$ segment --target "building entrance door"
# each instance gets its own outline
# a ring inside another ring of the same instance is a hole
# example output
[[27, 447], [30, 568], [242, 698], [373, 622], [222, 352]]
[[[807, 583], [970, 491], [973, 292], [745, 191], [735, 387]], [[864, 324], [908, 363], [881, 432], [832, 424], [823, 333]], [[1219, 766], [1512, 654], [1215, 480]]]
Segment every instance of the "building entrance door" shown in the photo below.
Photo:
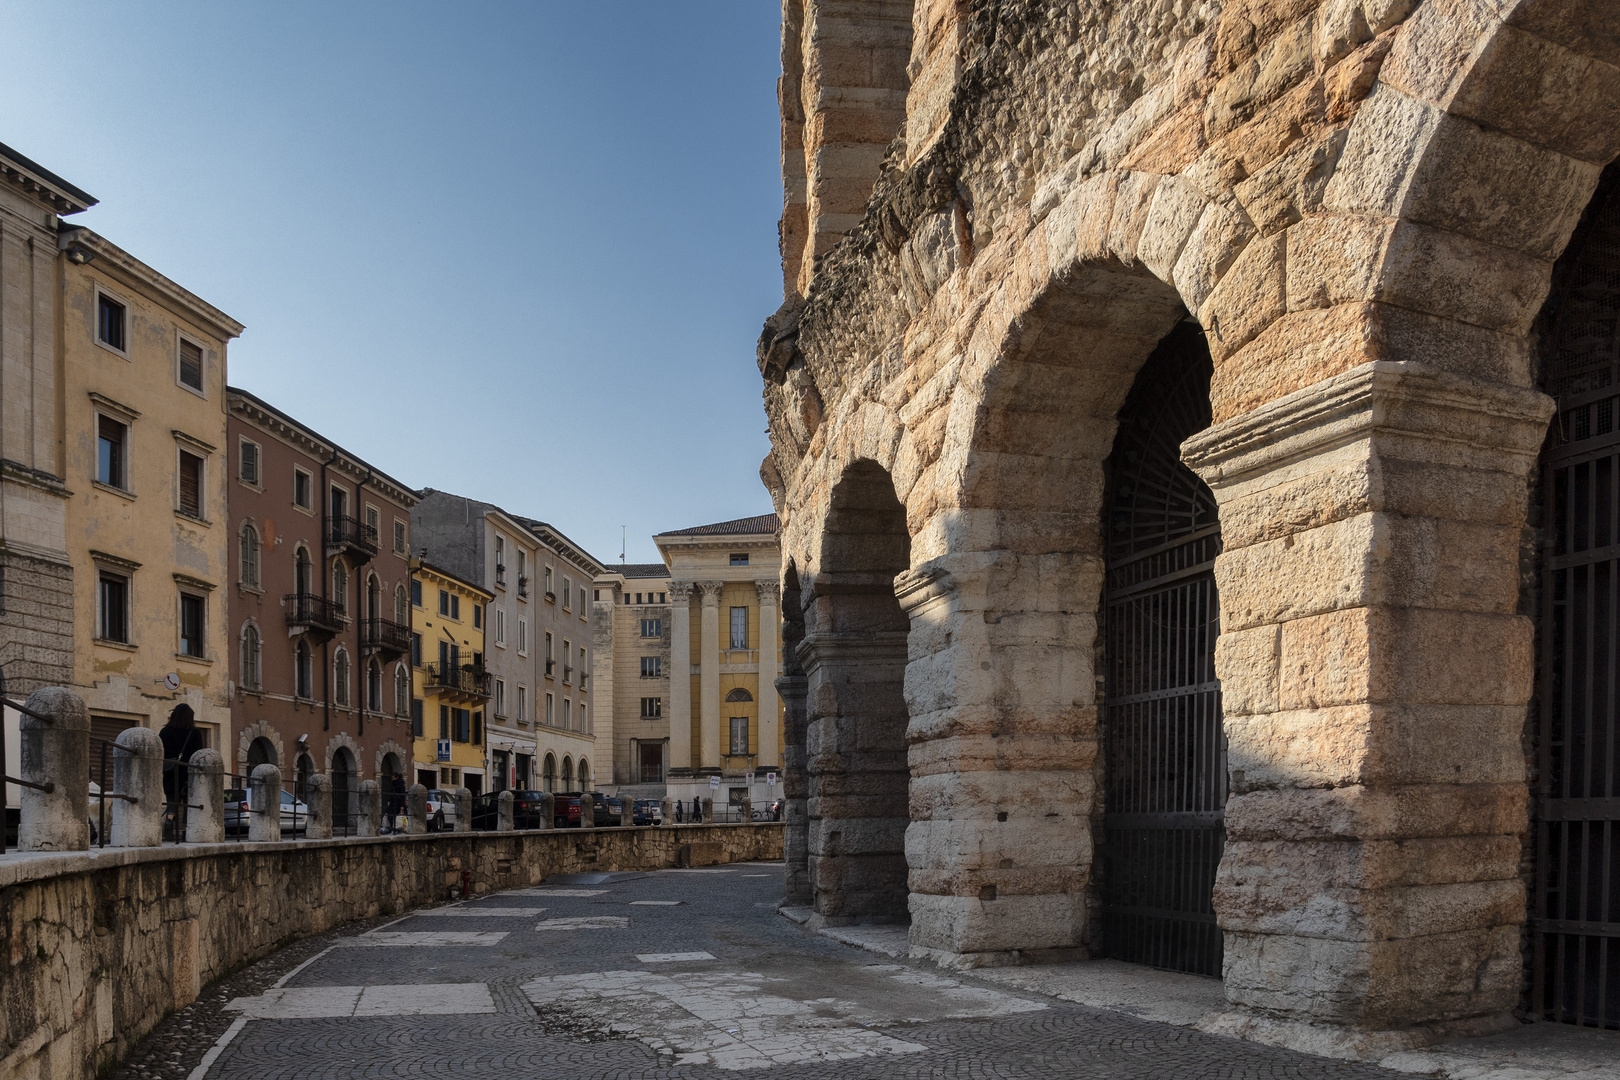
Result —
[[660, 783], [664, 781], [663, 762], [664, 745], [662, 741], [644, 741], [639, 743], [639, 774], [641, 783]]
[[1220, 689], [1212, 665], [1220, 614], [1213, 568], [1221, 543], [1216, 503], [1207, 486], [1180, 460], [1180, 442], [1211, 424], [1209, 392], [1212, 362], [1200, 328], [1184, 322], [1162, 342], [1141, 370], [1125, 406], [1108, 468], [1105, 520], [1107, 564], [1104, 592], [1106, 785], [1102, 868], [1107, 950], [1118, 959], [1202, 975], [1221, 975], [1222, 941], [1212, 903], [1213, 884], [1223, 847], [1227, 778]]
[[1540, 486], [1537, 671], [1532, 819], [1536, 874], [1531, 903], [1531, 1008], [1543, 1020], [1620, 1029], [1620, 771], [1620, 725], [1616, 722], [1620, 679], [1620, 180], [1610, 167], [1558, 266], [1543, 314], [1543, 389], [1558, 401], [1558, 411], [1543, 452]]

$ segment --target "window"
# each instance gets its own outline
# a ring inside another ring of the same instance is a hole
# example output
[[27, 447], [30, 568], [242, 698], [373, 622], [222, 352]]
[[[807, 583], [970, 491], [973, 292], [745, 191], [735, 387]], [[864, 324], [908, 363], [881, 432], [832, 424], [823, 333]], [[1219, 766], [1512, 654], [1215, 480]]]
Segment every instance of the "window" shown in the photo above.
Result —
[[641, 718], [646, 719], [656, 719], [661, 717], [662, 713], [661, 706], [663, 700], [659, 697], [642, 697], [641, 702]]
[[460, 611], [460, 595], [450, 594], [450, 609], [449, 614], [452, 619], [460, 620], [461, 616]]
[[178, 381], [182, 385], [201, 394], [204, 390], [203, 362], [204, 358], [202, 347], [184, 338], [179, 340]]
[[527, 553], [523, 549], [519, 548], [517, 555], [517, 573], [521, 583], [526, 582], [527, 578]]
[[661, 676], [661, 657], [641, 657], [641, 678], [657, 678]]
[[572, 584], [571, 579], [564, 577], [562, 580], [562, 605], [565, 610], [571, 609], [571, 590]]
[[516, 719], [521, 724], [528, 724], [527, 687], [519, 685], [516, 692]]
[[572, 704], [571, 699], [565, 698], [562, 703], [562, 721], [561, 726], [563, 730], [570, 730], [572, 725]]
[[642, 602], [642, 593], [635, 593], [635, 603], [639, 606]]
[[551, 676], [554, 662], [553, 657], [553, 634], [548, 630], [545, 634], [545, 645], [546, 675]]
[[347, 517], [347, 491], [334, 485], [329, 490], [329, 512], [332, 524], [335, 526]]
[[520, 617], [517, 621], [517, 648], [520, 655], [528, 655], [528, 638], [527, 636], [528, 624], [526, 619]]
[[553, 581], [553, 569], [550, 567], [546, 567], [544, 573], [544, 590], [548, 599], [554, 598]]
[[199, 519], [203, 517], [203, 458], [182, 449], [178, 451], [179, 471], [179, 509], [181, 513]]
[[350, 666], [349, 656], [346, 650], [339, 649], [334, 660], [334, 699], [336, 704], [340, 706], [348, 706], [350, 702], [349, 684]]
[[311, 646], [301, 637], [295, 648], [294, 692], [296, 697], [307, 699], [313, 699], [313, 663]]
[[380, 512], [376, 507], [368, 506], [365, 511], [366, 538], [373, 542], [377, 542], [380, 538]]
[[583, 646], [578, 651], [579, 684], [582, 692], [584, 692], [585, 682], [585, 678], [587, 670], [587, 651]]
[[121, 489], [128, 489], [126, 466], [128, 454], [128, 425], [105, 415], [98, 415], [98, 457], [96, 480]]
[[729, 557], [729, 564], [732, 566], [745, 566], [749, 565], [749, 553], [731, 553]]
[[494, 609], [495, 621], [495, 642], [497, 646], [504, 646], [506, 634], [505, 631], [506, 622], [504, 609]]
[[504, 586], [505, 582], [505, 538], [497, 534], [495, 542], [495, 579], [497, 585]]
[[411, 686], [408, 668], [403, 663], [395, 666], [395, 714], [401, 716], [409, 715], [411, 710]]
[[239, 479], [248, 484], [256, 485], [260, 484], [260, 448], [258, 444], [247, 440], [241, 440], [239, 444]]
[[553, 708], [554, 702], [553, 695], [548, 692], [545, 696], [545, 708], [544, 723], [548, 726], [554, 726], [554, 721]]
[[571, 640], [564, 639], [562, 644], [563, 680], [565, 684], [569, 682], [572, 674], [573, 670], [569, 662], [572, 650]]
[[471, 714], [469, 710], [461, 708], [453, 708], [452, 712], [453, 730], [452, 737], [455, 741], [464, 742], [472, 741], [471, 720]]
[[417, 580], [412, 580], [410, 584], [410, 590], [411, 604], [415, 607], [420, 609], [423, 605], [423, 596], [422, 583]]
[[440, 616], [448, 616], [450, 611], [450, 595], [447, 590], [441, 589], [438, 592], [438, 608]]
[[440, 705], [439, 736], [440, 739], [448, 739], [452, 737], [450, 717], [450, 707], [446, 705]]
[[730, 649], [748, 649], [748, 608], [744, 606], [735, 606], [730, 608]]
[[259, 534], [251, 523], [243, 523], [240, 539], [240, 583], [245, 587], [256, 589], [260, 586], [260, 562], [261, 548]]
[[395, 553], [403, 555], [407, 553], [407, 539], [406, 524], [403, 520], [395, 519], [393, 535], [393, 548]]
[[484, 715], [481, 711], [472, 713], [472, 718], [471, 741], [476, 744], [482, 744], [484, 740], [483, 727]]
[[205, 624], [206, 600], [201, 596], [182, 592], [180, 599], [180, 651], [182, 655], [199, 658], [205, 657]]
[[414, 737], [421, 738], [425, 735], [423, 704], [422, 700], [413, 698], [410, 703], [412, 727], [412, 733]]
[[256, 628], [250, 623], [244, 625], [241, 640], [241, 655], [240, 660], [241, 682], [244, 687], [257, 690], [261, 684], [261, 640]]
[[666, 598], [667, 594], [663, 592], [658, 593], [659, 598], [657, 602], [660, 604], [664, 604], [668, 602]]
[[99, 575], [98, 590], [98, 637], [103, 640], [128, 644], [128, 619], [129, 579], [122, 575], [102, 570]]
[[304, 470], [294, 467], [294, 494], [293, 499], [295, 506], [308, 510], [312, 509], [312, 475]]
[[749, 717], [730, 717], [730, 754], [736, 756], [749, 755]]
[[482, 628], [482, 605], [476, 604], [472, 604], [472, 619], [474, 628]]
[[406, 594], [405, 585], [396, 585], [394, 612], [394, 620], [403, 626], [409, 623], [409, 602]]
[[730, 691], [725, 697], [725, 701], [729, 703], [742, 702], [750, 702], [754, 700], [752, 693], [744, 687], [737, 687]]
[[420, 634], [413, 632], [411, 636], [411, 657], [412, 665], [418, 667], [422, 666], [423, 662], [422, 657], [422, 638]]
[[494, 682], [494, 712], [497, 717], [502, 717], [506, 716], [505, 699], [505, 681], [497, 678]]
[[643, 619], [641, 622], [641, 636], [644, 638], [655, 638], [661, 636], [661, 619]]
[[126, 323], [127, 315], [125, 305], [103, 294], [98, 296], [98, 339], [104, 344], [120, 352], [126, 350]]
[[370, 663], [367, 671], [366, 700], [367, 708], [374, 713], [381, 714], [383, 710], [383, 681], [381, 664], [374, 658]]
[[348, 579], [348, 573], [345, 565], [341, 559], [334, 559], [332, 571], [332, 601], [341, 612], [346, 611], [346, 606]]

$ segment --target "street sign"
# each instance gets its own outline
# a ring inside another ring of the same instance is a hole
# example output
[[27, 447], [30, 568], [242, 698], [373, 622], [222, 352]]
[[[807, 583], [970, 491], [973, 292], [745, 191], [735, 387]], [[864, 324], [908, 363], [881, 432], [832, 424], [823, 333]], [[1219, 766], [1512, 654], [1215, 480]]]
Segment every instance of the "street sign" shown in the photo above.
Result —
[[180, 686], [180, 678], [177, 672], [169, 672], [164, 677], [164, 686], [171, 692], [178, 690]]
[[755, 774], [752, 770], [745, 774], [745, 783], [751, 787], [755, 782]]
[[713, 789], [717, 789], [720, 782], [719, 776], [711, 775], [709, 779], [709, 786]]
[[773, 786], [776, 782], [777, 776], [776, 772], [772, 771], [766, 773], [766, 782], [767, 786]]
[[437, 740], [437, 756], [436, 760], [439, 762], [449, 762], [451, 759], [451, 740], [447, 739]]

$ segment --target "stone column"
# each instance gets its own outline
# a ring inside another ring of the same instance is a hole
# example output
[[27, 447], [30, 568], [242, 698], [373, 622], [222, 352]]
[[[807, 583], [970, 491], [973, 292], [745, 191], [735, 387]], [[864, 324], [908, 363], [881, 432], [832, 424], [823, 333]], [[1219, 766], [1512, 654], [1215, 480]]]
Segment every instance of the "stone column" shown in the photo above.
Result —
[[456, 818], [452, 831], [459, 833], [471, 832], [472, 826], [472, 798], [470, 790], [464, 786], [453, 790], [453, 796]]
[[406, 794], [406, 830], [408, 835], [424, 835], [427, 831], [427, 789], [422, 784], [413, 784], [408, 787]]
[[134, 727], [121, 732], [116, 740], [113, 756], [114, 793], [133, 797], [113, 800], [110, 815], [109, 833], [112, 846], [125, 847], [161, 846], [165, 800], [162, 781], [163, 746], [157, 732], [144, 728]]
[[580, 811], [580, 829], [594, 829], [594, 799], [588, 792], [581, 796], [579, 801]]
[[1224, 935], [1226, 995], [1242, 1008], [1225, 1030], [1265, 1036], [1286, 1023], [1404, 1030], [1464, 1018], [1505, 1017], [1518, 1001], [1525, 894], [1519, 871], [1527, 801], [1522, 733], [1533, 673], [1533, 626], [1517, 612], [1528, 475], [1536, 461], [1553, 403], [1537, 392], [1450, 375], [1420, 363], [1383, 361], [1357, 367], [1206, 430], [1183, 444], [1183, 458], [1209, 483], [1220, 504], [1224, 548], [1216, 563], [1222, 626], [1216, 654], [1228, 744], [1227, 841], [1213, 896]]
[[548, 830], [554, 828], [554, 816], [555, 812], [554, 797], [553, 793], [547, 792], [541, 798], [540, 822], [539, 829]]
[[785, 904], [808, 906], [813, 900], [808, 864], [807, 785], [805, 739], [806, 702], [808, 679], [802, 675], [783, 675], [776, 680], [776, 687], [781, 696], [784, 714], [784, 742], [780, 792], [783, 803], [785, 875]]
[[713, 824], [713, 800], [709, 797], [702, 797], [702, 803], [703, 811], [702, 818], [703, 822], [709, 824]]
[[701, 721], [700, 768], [707, 772], [720, 770], [721, 764], [720, 704], [719, 693], [720, 645], [719, 613], [723, 586], [722, 581], [703, 581], [702, 586], [700, 642], [700, 703]]
[[280, 798], [282, 783], [281, 771], [277, 766], [266, 763], [255, 767], [250, 777], [249, 804], [249, 840], [253, 842], [267, 842], [281, 839], [280, 822]]
[[694, 586], [689, 582], [671, 581], [669, 587], [672, 620], [671, 633], [670, 710], [670, 751], [669, 778], [690, 777], [692, 770], [692, 739], [690, 629], [690, 602]]
[[[89, 717], [82, 698], [65, 688], [49, 687], [34, 692], [24, 704], [32, 712], [49, 718], [48, 722], [25, 714], [19, 716], [20, 753], [19, 778], [52, 788], [49, 792], [20, 786], [20, 816], [18, 848], [23, 851], [83, 851], [89, 847], [88, 755]], [[0, 796], [6, 786], [0, 782]]]
[[755, 582], [759, 598], [758, 701], [758, 719], [759, 733], [757, 751], [758, 770], [763, 771], [777, 768], [781, 762], [778, 732], [779, 710], [776, 683], [778, 671], [778, 641], [780, 634], [780, 621], [778, 615], [778, 581], [769, 580]]
[[358, 808], [357, 835], [361, 837], [374, 837], [379, 835], [382, 812], [382, 794], [380, 784], [374, 780], [363, 780], [358, 786]]
[[620, 807], [619, 823], [621, 827], [629, 827], [634, 825], [634, 801], [630, 796], [619, 795]]
[[662, 824], [668, 825], [674, 823], [673, 812], [673, 804], [671, 798], [667, 797], [662, 800], [660, 805]]
[[204, 749], [194, 752], [188, 762], [187, 821], [186, 840], [190, 843], [217, 843], [225, 840], [223, 810], [223, 788], [224, 759], [218, 750]]
[[333, 796], [331, 776], [326, 773], [315, 773], [309, 777], [305, 796], [309, 814], [304, 825], [304, 834], [307, 839], [331, 839], [333, 832]]
[[502, 790], [497, 797], [497, 814], [496, 831], [503, 832], [513, 831], [514, 827], [513, 812], [514, 796], [510, 790]]

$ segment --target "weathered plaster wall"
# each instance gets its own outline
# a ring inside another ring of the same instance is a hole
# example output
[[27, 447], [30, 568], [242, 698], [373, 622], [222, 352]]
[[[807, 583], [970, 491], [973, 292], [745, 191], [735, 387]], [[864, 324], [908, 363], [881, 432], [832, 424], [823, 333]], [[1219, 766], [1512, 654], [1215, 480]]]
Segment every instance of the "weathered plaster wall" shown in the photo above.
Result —
[[0, 927], [9, 946], [0, 985], [0, 1080], [94, 1078], [122, 1057], [167, 1013], [192, 1001], [204, 984], [301, 936], [388, 911], [403, 911], [445, 898], [467, 869], [478, 892], [542, 883], [551, 874], [616, 870], [652, 870], [679, 866], [683, 845], [706, 844], [704, 856], [724, 862], [779, 859], [782, 826], [762, 824], [472, 834], [104, 850], [78, 855], [0, 857]]

